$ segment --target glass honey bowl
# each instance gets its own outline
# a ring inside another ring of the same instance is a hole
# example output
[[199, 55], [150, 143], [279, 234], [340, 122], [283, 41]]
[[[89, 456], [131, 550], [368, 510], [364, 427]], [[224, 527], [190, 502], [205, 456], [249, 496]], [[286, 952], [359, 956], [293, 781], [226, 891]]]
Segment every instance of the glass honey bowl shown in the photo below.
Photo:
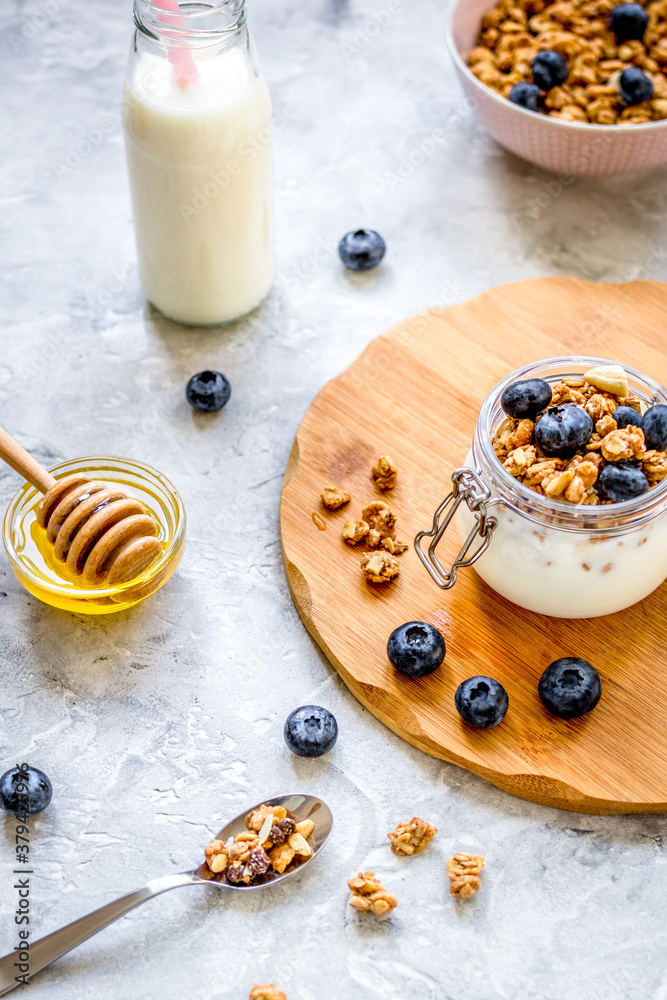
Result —
[[55, 465], [49, 471], [57, 480], [76, 473], [84, 473], [94, 480], [117, 485], [142, 503], [157, 522], [162, 553], [135, 579], [119, 585], [85, 586], [82, 577], [70, 573], [56, 557], [53, 545], [47, 540], [46, 531], [37, 524], [37, 510], [43, 494], [26, 482], [8, 505], [3, 528], [3, 542], [15, 575], [28, 592], [48, 605], [69, 611], [86, 614], [111, 614], [135, 605], [162, 587], [176, 570], [182, 554], [185, 537], [186, 518], [183, 503], [177, 491], [167, 478], [156, 470], [138, 461], [116, 457], [95, 456], [75, 459]]

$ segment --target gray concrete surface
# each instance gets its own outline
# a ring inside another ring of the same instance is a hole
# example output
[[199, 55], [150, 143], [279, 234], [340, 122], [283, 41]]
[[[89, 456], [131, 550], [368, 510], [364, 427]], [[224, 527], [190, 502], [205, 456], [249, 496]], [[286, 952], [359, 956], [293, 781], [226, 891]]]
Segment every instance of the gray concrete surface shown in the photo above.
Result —
[[[324, 797], [335, 812], [336, 828], [327, 854], [298, 880], [251, 899], [181, 890], [148, 904], [74, 952], [36, 980], [29, 995], [57, 1000], [245, 1000], [253, 982], [272, 980], [298, 1000], [667, 1000], [665, 817], [583, 817], [527, 804], [405, 745], [353, 700], [301, 626], [284, 581], [278, 536], [278, 502], [282, 474], [299, 420], [316, 391], [391, 323], [430, 304], [454, 302], [506, 281], [560, 273], [607, 281], [666, 277], [667, 173], [565, 186], [495, 146], [463, 104], [443, 42], [444, 6], [432, 0], [261, 0], [251, 0], [251, 21], [280, 122], [275, 147], [279, 272], [274, 292], [257, 314], [224, 330], [191, 331], [165, 320], [146, 305], [138, 284], [119, 115], [119, 97], [132, 27], [128, 0], [4, 0], [0, 14], [0, 421], [45, 463], [99, 451], [144, 458], [170, 476], [184, 496], [190, 519], [188, 548], [178, 575], [151, 602], [99, 621], [52, 610], [28, 597], [0, 556], [0, 769], [26, 757], [52, 775], [55, 802], [32, 829], [33, 934], [42, 934], [154, 876], [191, 866], [223, 819], [271, 793], [302, 787]], [[333, 753], [316, 763], [293, 758], [282, 743], [282, 720], [292, 708], [314, 700], [337, 713], [341, 736]], [[382, 270], [362, 278], [345, 274], [334, 250], [340, 234], [361, 224], [380, 229], [390, 247]], [[363, 920], [346, 906], [345, 878], [372, 866], [401, 899], [391, 920]], [[193, 415], [182, 396], [187, 377], [204, 367], [219, 367], [233, 381], [233, 401], [214, 421]], [[487, 855], [483, 892], [466, 906], [448, 896], [443, 860], [459, 847]], [[387, 851], [386, 830], [417, 812], [441, 828], [427, 853], [403, 863]], [[0, 948], [14, 946], [13, 822], [0, 823]], [[18, 487], [14, 474], [0, 468], [2, 509]]]

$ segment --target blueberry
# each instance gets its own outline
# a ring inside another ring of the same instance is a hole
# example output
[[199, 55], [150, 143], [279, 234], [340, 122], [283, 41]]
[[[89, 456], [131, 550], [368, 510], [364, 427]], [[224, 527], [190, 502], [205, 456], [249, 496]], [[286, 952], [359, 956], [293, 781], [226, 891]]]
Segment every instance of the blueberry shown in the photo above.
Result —
[[549, 383], [541, 379], [528, 379], [510, 384], [503, 392], [501, 396], [501, 405], [505, 413], [514, 418], [521, 419], [527, 418], [534, 419], [536, 415], [547, 407], [551, 401], [552, 391]]
[[411, 621], [398, 627], [391, 633], [387, 645], [388, 658], [394, 667], [405, 677], [414, 678], [426, 676], [434, 672], [442, 663], [446, 651], [445, 642], [440, 632], [433, 626], [425, 622]]
[[455, 704], [458, 711], [465, 722], [476, 728], [490, 728], [499, 724], [503, 719], [507, 711], [509, 702], [508, 696], [505, 690], [499, 682], [492, 678], [483, 676], [476, 676], [466, 680], [459, 685], [455, 694]]
[[658, 404], [649, 408], [644, 414], [641, 423], [647, 448], [660, 451], [667, 450], [667, 405], [662, 404]]
[[203, 371], [191, 377], [186, 386], [186, 398], [193, 408], [202, 412], [216, 412], [226, 405], [231, 395], [231, 385], [224, 375], [216, 371]]
[[550, 50], [542, 50], [536, 55], [531, 64], [532, 74], [534, 83], [542, 90], [547, 91], [564, 83], [568, 75], [568, 69], [566, 61], [560, 53]]
[[652, 80], [643, 71], [636, 67], [632, 66], [627, 68], [621, 73], [619, 81], [619, 88], [620, 94], [624, 101], [629, 105], [635, 105], [651, 99], [654, 93], [654, 86]]
[[324, 755], [334, 747], [338, 734], [338, 728], [336, 720], [332, 713], [322, 707], [311, 705], [306, 705], [294, 710], [287, 718], [284, 728], [284, 738], [289, 749], [298, 756], [314, 758]]
[[580, 717], [595, 708], [600, 699], [602, 691], [600, 676], [593, 666], [582, 658], [566, 657], [555, 661], [545, 670], [540, 679], [538, 689], [540, 698], [549, 712], [561, 718], [568, 719]]
[[648, 15], [646, 11], [640, 4], [627, 2], [618, 5], [611, 11], [610, 18], [611, 29], [614, 33], [619, 44], [629, 40], [642, 40], [648, 24]]
[[341, 240], [339, 246], [339, 254], [346, 268], [358, 271], [365, 271], [373, 269], [381, 263], [386, 251], [386, 245], [382, 237], [374, 230], [360, 229], [347, 233]]
[[642, 417], [636, 410], [631, 407], [621, 405], [613, 412], [612, 417], [616, 422], [619, 429], [629, 426], [642, 426]]
[[539, 111], [541, 103], [542, 94], [540, 88], [534, 84], [522, 81], [513, 86], [509, 94], [509, 100], [518, 105], [531, 111]]
[[20, 817], [26, 814], [33, 815], [44, 811], [51, 801], [53, 792], [50, 780], [44, 773], [36, 768], [25, 765], [23, 769], [15, 767], [4, 773], [0, 778], [0, 807], [13, 816]]
[[634, 498], [648, 492], [649, 486], [648, 479], [639, 467], [629, 463], [610, 463], [605, 466], [597, 480], [596, 487], [603, 498], [616, 502], [620, 502]]
[[557, 406], [549, 408], [536, 424], [534, 433], [535, 441], [545, 454], [552, 457], [567, 457], [572, 455], [587, 444], [593, 432], [593, 423], [591, 417], [584, 409], [570, 404], [562, 404]]

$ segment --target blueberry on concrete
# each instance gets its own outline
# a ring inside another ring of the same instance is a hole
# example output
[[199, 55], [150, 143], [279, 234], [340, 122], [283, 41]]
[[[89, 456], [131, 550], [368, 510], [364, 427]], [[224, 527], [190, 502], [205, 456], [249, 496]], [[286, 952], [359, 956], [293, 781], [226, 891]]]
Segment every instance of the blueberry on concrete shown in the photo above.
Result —
[[636, 410], [628, 406], [621, 405], [613, 412], [612, 417], [616, 422], [619, 429], [629, 426], [636, 426], [641, 427], [642, 423], [642, 417]]
[[391, 633], [387, 645], [388, 657], [394, 668], [407, 678], [417, 678], [426, 676], [434, 672], [441, 664], [445, 656], [446, 649], [445, 642], [440, 632], [433, 626], [425, 622], [411, 621], [398, 627]]
[[287, 718], [284, 728], [284, 739], [289, 749], [298, 756], [314, 758], [324, 755], [332, 749], [336, 742], [338, 734], [338, 728], [336, 720], [332, 713], [322, 707], [311, 705], [307, 705], [294, 710]]
[[654, 86], [650, 77], [637, 67], [632, 66], [625, 69], [621, 74], [619, 80], [619, 88], [620, 94], [624, 101], [629, 105], [635, 105], [649, 100], [653, 97], [654, 91]]
[[587, 444], [593, 432], [593, 422], [586, 410], [571, 404], [563, 404], [549, 408], [536, 424], [534, 434], [536, 442], [545, 454], [551, 457], [569, 457]]
[[195, 409], [202, 412], [216, 412], [226, 405], [231, 395], [231, 386], [227, 378], [219, 372], [206, 370], [194, 375], [189, 380], [186, 387], [186, 397], [191, 406]]
[[505, 413], [516, 419], [535, 419], [536, 415], [547, 407], [551, 401], [552, 391], [548, 382], [542, 379], [536, 378], [514, 382], [506, 387], [501, 396], [501, 405]]
[[552, 50], [543, 50], [538, 53], [533, 60], [531, 66], [533, 81], [542, 91], [547, 91], [564, 83], [568, 75], [567, 63], [561, 54]]
[[667, 405], [662, 404], [658, 404], [649, 408], [644, 414], [642, 418], [641, 425], [644, 435], [647, 448], [660, 451], [667, 450]]
[[52, 799], [53, 791], [49, 778], [39, 769], [26, 765], [8, 770], [0, 778], [0, 807], [8, 813], [16, 817], [38, 814], [47, 808]]
[[569, 719], [580, 717], [594, 709], [600, 700], [602, 689], [600, 676], [593, 666], [582, 658], [566, 657], [554, 661], [543, 673], [538, 686], [539, 695], [547, 710], [560, 718]]
[[491, 728], [499, 724], [503, 719], [507, 711], [509, 702], [508, 696], [502, 685], [494, 679], [486, 676], [475, 676], [466, 680], [459, 685], [455, 694], [455, 704], [458, 711], [465, 722], [476, 728]]
[[608, 463], [601, 472], [596, 484], [598, 491], [603, 499], [619, 502], [632, 499], [649, 491], [649, 483], [647, 478], [640, 468], [630, 463]]
[[386, 243], [376, 231], [364, 229], [359, 229], [348, 233], [341, 240], [339, 246], [339, 254], [345, 267], [351, 270], [364, 271], [371, 270], [380, 264], [386, 252]]
[[523, 81], [515, 84], [511, 89], [509, 95], [509, 100], [514, 103], [528, 110], [537, 112], [540, 108], [542, 96], [540, 88], [534, 84]]
[[627, 2], [614, 7], [610, 15], [610, 26], [615, 35], [618, 44], [631, 40], [642, 40], [647, 27], [649, 18], [646, 10], [638, 3]]

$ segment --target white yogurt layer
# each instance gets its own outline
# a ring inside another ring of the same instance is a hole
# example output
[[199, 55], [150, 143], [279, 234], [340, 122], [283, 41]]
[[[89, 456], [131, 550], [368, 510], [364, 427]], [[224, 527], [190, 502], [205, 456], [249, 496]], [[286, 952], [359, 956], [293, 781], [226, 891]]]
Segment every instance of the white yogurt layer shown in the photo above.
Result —
[[[619, 611], [640, 601], [660, 585], [667, 576], [667, 513], [662, 513], [647, 524], [616, 535], [602, 536], [539, 524], [504, 506], [495, 506], [489, 510], [498, 522], [488, 549], [473, 566], [485, 582], [504, 597], [525, 609], [554, 617], [571, 618], [597, 617]], [[458, 513], [459, 536], [464, 539], [474, 526], [474, 517], [466, 506], [462, 504]]]
[[[500, 503], [489, 508], [489, 514], [498, 521], [489, 546], [473, 567], [487, 584], [507, 599], [528, 610], [554, 617], [571, 618], [595, 617], [613, 613], [631, 606], [650, 594], [667, 578], [667, 510], [637, 528], [628, 527], [600, 534], [580, 529], [575, 531], [535, 521]], [[457, 529], [462, 543], [475, 526], [474, 516], [463, 503], [457, 512]], [[466, 466], [473, 467], [473, 456], [471, 451], [466, 458]]]

